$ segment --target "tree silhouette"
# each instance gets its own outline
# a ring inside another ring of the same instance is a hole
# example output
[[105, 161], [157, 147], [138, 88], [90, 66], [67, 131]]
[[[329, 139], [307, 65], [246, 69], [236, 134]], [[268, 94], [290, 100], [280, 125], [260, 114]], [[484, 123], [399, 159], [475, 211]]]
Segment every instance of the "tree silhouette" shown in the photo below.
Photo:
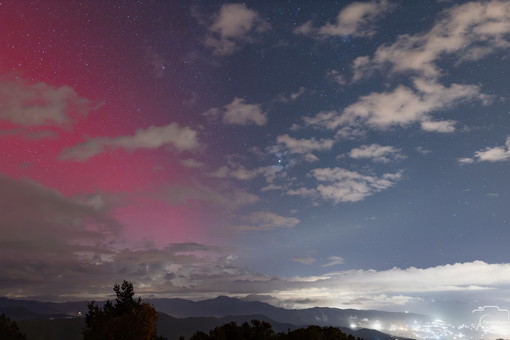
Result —
[[264, 321], [252, 320], [250, 324], [246, 322], [239, 326], [234, 322], [227, 323], [210, 330], [208, 334], [198, 330], [189, 340], [363, 340], [344, 333], [338, 328], [329, 326], [327, 327], [311, 326], [294, 330], [290, 330], [286, 333], [279, 333], [275, 334], [270, 323]]
[[286, 334], [280, 333], [276, 336], [278, 340], [342, 340], [363, 340], [360, 338], [356, 338], [351, 335], [343, 333], [340, 329], [331, 326], [323, 327], [313, 325], [306, 328], [302, 328], [290, 331]]
[[5, 314], [1, 314], [0, 317], [0, 339], [5, 340], [25, 340], [27, 339], [25, 335], [21, 333], [15, 321], [13, 321], [6, 316]]
[[88, 312], [86, 316], [86, 327], [83, 332], [84, 340], [114, 340], [118, 339], [129, 340], [160, 340], [165, 339], [157, 336], [157, 313], [153, 306], [147, 303], [142, 303], [140, 298], [134, 299], [134, 291], [132, 283], [124, 280], [122, 285], [114, 284], [114, 290], [116, 298], [113, 304], [109, 299], [102, 308], [96, 305], [94, 301], [88, 304]]

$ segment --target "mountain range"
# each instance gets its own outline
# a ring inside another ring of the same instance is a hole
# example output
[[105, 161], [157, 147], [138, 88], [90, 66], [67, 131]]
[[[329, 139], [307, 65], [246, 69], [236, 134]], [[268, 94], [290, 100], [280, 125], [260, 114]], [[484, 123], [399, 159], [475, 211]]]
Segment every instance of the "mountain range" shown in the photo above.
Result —
[[[372, 325], [408, 325], [414, 322], [430, 322], [430, 317], [421, 314], [386, 312], [382, 311], [328, 308], [318, 307], [306, 309], [288, 309], [277, 307], [263, 302], [249, 301], [224, 296], [196, 302], [183, 299], [143, 299], [155, 307], [158, 312], [158, 332], [170, 340], [178, 339], [180, 336], [189, 337], [198, 330], [206, 332], [213, 328], [229, 322], [235, 322], [239, 324], [254, 319], [270, 322], [276, 332], [282, 332], [310, 325], [329, 326], [339, 327], [343, 332], [368, 340], [392, 340], [396, 337], [368, 328]], [[65, 340], [82, 339], [81, 330], [84, 325], [84, 316], [87, 311], [87, 301], [58, 303], [0, 298], [0, 312], [17, 321], [20, 328], [27, 336], [29, 340]]]

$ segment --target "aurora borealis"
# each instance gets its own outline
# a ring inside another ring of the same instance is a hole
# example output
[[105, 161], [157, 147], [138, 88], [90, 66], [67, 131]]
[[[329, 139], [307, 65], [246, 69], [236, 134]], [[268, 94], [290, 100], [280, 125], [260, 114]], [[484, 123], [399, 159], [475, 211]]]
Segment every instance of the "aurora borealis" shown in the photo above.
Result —
[[201, 299], [223, 294], [261, 300], [287, 307], [323, 306], [448, 314], [447, 306], [470, 311], [480, 305], [510, 305], [509, 210], [510, 112], [509, 101], [510, 2], [502, 0], [480, 1], [249, 1], [242, 3], [218, 1], [0, 1], [0, 123], [0, 295], [39, 298], [57, 301], [103, 296], [116, 281], [131, 280], [142, 295]]

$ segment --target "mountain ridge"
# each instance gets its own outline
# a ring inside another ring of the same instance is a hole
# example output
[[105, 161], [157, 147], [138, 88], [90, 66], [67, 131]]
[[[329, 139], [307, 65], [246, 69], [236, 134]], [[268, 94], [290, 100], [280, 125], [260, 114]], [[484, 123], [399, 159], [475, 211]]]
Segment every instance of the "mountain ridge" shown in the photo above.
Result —
[[[396, 339], [394, 337], [370, 328], [371, 323], [376, 322], [386, 324], [409, 324], [416, 320], [424, 322], [430, 321], [430, 317], [422, 314], [391, 312], [371, 310], [342, 309], [327, 307], [316, 307], [304, 309], [287, 309], [259, 301], [247, 301], [226, 296], [219, 296], [212, 299], [194, 301], [178, 298], [147, 298], [142, 301], [152, 304], [158, 312], [160, 319], [158, 326], [160, 332], [170, 340], [182, 335], [189, 336], [198, 330], [207, 331], [228, 322], [234, 321], [240, 323], [256, 319], [271, 322], [274, 330], [278, 332], [304, 327], [311, 325], [339, 327], [342, 331], [367, 340], [378, 339]], [[0, 298], [0, 312], [4, 311], [6, 315], [19, 322], [21, 328], [33, 336], [28, 340], [39, 340], [37, 332], [32, 332], [31, 328], [44, 329], [59, 339], [59, 327], [76, 330], [87, 311], [87, 301], [75, 302], [42, 302], [34, 300], [20, 300], [4, 298]], [[99, 301], [100, 306], [105, 301]]]

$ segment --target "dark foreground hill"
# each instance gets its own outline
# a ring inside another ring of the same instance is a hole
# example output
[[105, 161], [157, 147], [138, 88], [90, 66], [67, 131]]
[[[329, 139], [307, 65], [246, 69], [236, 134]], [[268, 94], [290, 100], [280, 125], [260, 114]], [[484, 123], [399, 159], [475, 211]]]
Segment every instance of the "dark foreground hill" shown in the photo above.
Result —
[[[158, 313], [158, 333], [170, 340], [178, 340], [181, 335], [188, 338], [197, 331], [207, 332], [212, 329], [221, 325], [231, 322], [235, 322], [239, 324], [250, 321], [254, 319], [270, 322], [276, 332], [285, 332], [289, 330], [293, 330], [301, 327], [295, 325], [278, 323], [262, 315], [235, 316], [231, 316], [220, 318], [206, 317], [175, 318], [162, 313]], [[68, 319], [41, 319], [17, 321], [18, 325], [21, 331], [26, 334], [28, 340], [82, 340], [83, 337], [81, 331], [84, 326], [84, 318], [72, 318]], [[340, 330], [345, 333], [368, 340], [394, 340], [395, 337], [375, 330], [365, 329], [353, 330], [348, 328], [340, 327]], [[407, 339], [399, 338], [401, 340]]]

